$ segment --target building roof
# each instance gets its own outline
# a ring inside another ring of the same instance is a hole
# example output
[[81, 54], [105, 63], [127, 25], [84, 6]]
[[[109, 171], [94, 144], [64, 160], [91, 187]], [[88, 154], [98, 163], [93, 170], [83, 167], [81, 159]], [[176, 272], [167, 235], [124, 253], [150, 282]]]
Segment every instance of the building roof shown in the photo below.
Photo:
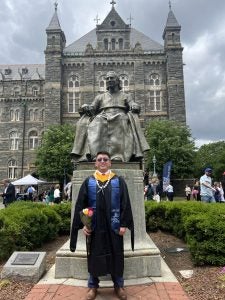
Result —
[[61, 30], [61, 28], [57, 13], [57, 9], [55, 9], [55, 11], [49, 25], [46, 30]]
[[5, 80], [22, 80], [20, 79], [27, 80], [44, 80], [45, 78], [45, 65], [43, 64], [18, 64], [14, 65], [0, 65], [0, 80], [4, 79]]
[[[139, 42], [141, 44], [142, 48], [145, 51], [158, 50], [163, 50], [163, 46], [157, 42], [153, 40], [141, 32], [133, 28], [131, 28], [131, 33], [130, 38], [131, 48], [134, 48], [135, 44]], [[93, 47], [95, 49], [97, 45], [97, 42], [96, 29], [93, 29], [82, 37], [66, 47], [64, 50], [64, 54], [78, 52], [84, 52], [86, 47], [86, 45], [90, 43]]]
[[170, 8], [170, 11], [169, 11], [167, 20], [166, 27], [180, 27], [180, 26], [172, 10]]

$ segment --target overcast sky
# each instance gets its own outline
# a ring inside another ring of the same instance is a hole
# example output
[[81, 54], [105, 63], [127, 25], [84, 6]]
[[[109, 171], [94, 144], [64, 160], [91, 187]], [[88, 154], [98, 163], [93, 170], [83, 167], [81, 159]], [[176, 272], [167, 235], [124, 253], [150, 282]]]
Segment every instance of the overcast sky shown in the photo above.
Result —
[[[171, 0], [172, 9], [181, 27], [181, 39], [184, 50], [183, 54], [185, 83], [186, 106], [187, 122], [198, 145], [212, 141], [225, 140], [225, 30], [225, 0]], [[46, 44], [46, 37], [45, 30], [49, 23], [54, 12], [54, 0], [0, 0], [0, 64], [15, 64], [44, 63], [44, 51]], [[64, 31], [68, 45], [95, 27], [95, 19], [98, 14], [101, 23], [111, 9], [111, 0], [58, 0], [58, 14], [62, 30]], [[169, 8], [168, 0], [117, 0], [115, 8], [124, 21], [129, 23], [128, 18], [132, 16], [132, 27], [144, 33], [159, 43], [163, 44], [162, 35], [167, 19]]]

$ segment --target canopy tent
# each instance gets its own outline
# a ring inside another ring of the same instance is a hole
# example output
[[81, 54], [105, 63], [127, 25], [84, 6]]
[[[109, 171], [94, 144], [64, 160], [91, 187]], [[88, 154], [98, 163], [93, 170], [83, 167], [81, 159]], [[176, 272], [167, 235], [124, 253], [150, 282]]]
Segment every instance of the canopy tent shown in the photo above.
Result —
[[47, 183], [46, 181], [40, 180], [36, 178], [29, 174], [24, 177], [13, 182], [11, 183], [16, 186], [23, 185], [37, 185]]

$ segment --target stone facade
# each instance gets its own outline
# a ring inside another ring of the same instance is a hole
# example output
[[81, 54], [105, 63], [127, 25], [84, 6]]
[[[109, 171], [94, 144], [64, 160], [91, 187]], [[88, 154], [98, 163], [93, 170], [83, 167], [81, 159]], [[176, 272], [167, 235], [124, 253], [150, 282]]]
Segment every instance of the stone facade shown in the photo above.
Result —
[[115, 71], [120, 77], [124, 92], [129, 92], [141, 107], [140, 119], [143, 127], [150, 119], [172, 119], [186, 123], [183, 70], [182, 47], [180, 40], [180, 33], [181, 29], [170, 7], [163, 35], [164, 45], [159, 44], [124, 22], [113, 6], [105, 20], [84, 36], [70, 45], [66, 46], [66, 39], [60, 25], [56, 8], [47, 30], [47, 43], [45, 51], [45, 65], [0, 65], [0, 140], [1, 144], [0, 171], [0, 178], [18, 178], [35, 171], [35, 150], [40, 144], [42, 134], [49, 125], [56, 124], [71, 123], [75, 125], [79, 117], [78, 108], [85, 103], [91, 103], [97, 94], [105, 91], [105, 75], [110, 70]]

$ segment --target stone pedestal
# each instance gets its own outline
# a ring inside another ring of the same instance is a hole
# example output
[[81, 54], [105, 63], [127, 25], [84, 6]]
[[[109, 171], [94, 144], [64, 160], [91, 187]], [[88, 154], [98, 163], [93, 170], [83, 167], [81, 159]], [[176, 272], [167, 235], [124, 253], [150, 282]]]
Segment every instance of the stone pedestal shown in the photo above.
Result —
[[[118, 175], [123, 176], [127, 184], [130, 197], [134, 220], [135, 236], [134, 253], [131, 249], [130, 232], [128, 229], [124, 238], [124, 251], [125, 259], [124, 278], [127, 279], [157, 276], [161, 276], [161, 268], [160, 253], [158, 249], [147, 234], [146, 232], [144, 203], [143, 186], [143, 175], [138, 163], [112, 163], [112, 171]], [[87, 279], [88, 275], [87, 269], [86, 248], [85, 238], [81, 230], [78, 235], [77, 248], [75, 252], [71, 253], [69, 249], [69, 241], [65, 243], [62, 247], [56, 254], [56, 261], [55, 278], [68, 278]], [[92, 174], [94, 169], [94, 163], [83, 163], [78, 165], [77, 169], [73, 174], [72, 216], [73, 216], [75, 204], [80, 186], [86, 177]]]

